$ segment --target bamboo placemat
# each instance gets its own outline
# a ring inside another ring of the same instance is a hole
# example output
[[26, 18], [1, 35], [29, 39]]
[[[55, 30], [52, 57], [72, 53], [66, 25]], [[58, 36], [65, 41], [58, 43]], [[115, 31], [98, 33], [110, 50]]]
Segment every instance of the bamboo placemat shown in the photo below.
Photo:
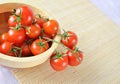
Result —
[[[18, 69], [12, 70], [13, 73], [21, 84], [42, 84], [40, 83], [47, 84], [75, 84], [98, 84], [109, 83], [113, 84], [120, 83], [120, 28], [108, 18], [97, 8], [87, 0], [52, 0], [34, 0], [36, 1], [31, 0], [27, 1], [27, 0], [23, 2], [34, 6], [38, 8], [41, 8], [45, 10], [59, 21], [61, 28], [62, 28], [76, 32], [79, 38], [79, 42], [78, 45], [80, 49], [84, 52], [84, 59], [81, 65], [76, 67], [69, 67], [65, 70], [60, 72], [56, 72], [52, 69], [51, 68], [49, 64], [49, 60], [46, 62], [38, 66], [32, 68], [22, 69]], [[17, 2], [21, 2], [24, 0], [19, 0], [21, 1], [17, 1]], [[9, 0], [5, 0], [4, 2], [8, 1]]]

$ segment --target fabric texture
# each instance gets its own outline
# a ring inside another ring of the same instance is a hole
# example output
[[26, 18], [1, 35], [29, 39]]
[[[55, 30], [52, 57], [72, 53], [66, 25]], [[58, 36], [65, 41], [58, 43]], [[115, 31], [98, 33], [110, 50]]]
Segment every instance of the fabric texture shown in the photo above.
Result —
[[0, 67], [0, 84], [18, 84], [18, 82], [12, 74], [8, 68], [1, 66]]

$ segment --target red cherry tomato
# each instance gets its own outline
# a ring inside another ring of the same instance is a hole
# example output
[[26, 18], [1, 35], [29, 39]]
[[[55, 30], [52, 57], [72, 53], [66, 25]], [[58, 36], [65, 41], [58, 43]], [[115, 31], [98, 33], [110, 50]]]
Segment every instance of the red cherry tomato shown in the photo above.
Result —
[[53, 54], [50, 59], [50, 64], [53, 69], [57, 71], [59, 71], [63, 70], [67, 67], [68, 63], [68, 57], [67, 56], [63, 56], [63, 54]]
[[55, 20], [50, 20], [46, 22], [43, 24], [43, 26], [44, 32], [52, 36], [55, 36], [57, 34], [59, 27], [59, 25], [57, 21]]
[[8, 26], [10, 27], [14, 27], [18, 24], [17, 17], [15, 15], [11, 15], [8, 20]]
[[39, 25], [37, 24], [33, 24], [35, 25], [31, 25], [27, 28], [26, 29], [26, 33], [29, 38], [36, 38], [40, 35], [41, 31], [41, 29]]
[[37, 25], [38, 23], [40, 27], [43, 28], [43, 25], [46, 21], [42, 18], [37, 18]]
[[43, 37], [41, 38], [46, 37], [51, 39], [54, 38], [50, 35], [44, 32], [43, 33], [42, 32], [40, 36]]
[[48, 43], [43, 39], [35, 39], [37, 40], [33, 41], [30, 47], [30, 49], [33, 55], [37, 55], [42, 53], [46, 51], [49, 47]]
[[19, 8], [16, 10], [16, 15], [20, 15], [21, 17], [21, 24], [24, 25], [28, 26], [28, 25], [32, 24], [34, 18], [34, 14], [31, 8], [27, 6], [23, 6]]
[[0, 35], [0, 43], [4, 43], [2, 42], [8, 41], [8, 33], [4, 33]]
[[66, 46], [72, 49], [75, 45], [76, 47], [77, 41], [78, 43], [78, 38], [76, 34], [74, 32], [70, 31], [66, 32], [63, 34], [63, 36], [61, 42]]
[[8, 41], [14, 44], [19, 44], [19, 45], [23, 43], [24, 42], [26, 38], [26, 34], [24, 29], [22, 28], [17, 29], [19, 30], [11, 29], [8, 31]]
[[28, 44], [24, 42], [21, 46], [22, 52], [22, 57], [32, 56], [30, 55], [32, 55], [29, 44]]
[[69, 59], [68, 64], [71, 66], [76, 66], [80, 64], [82, 62], [83, 58], [83, 54], [79, 51], [76, 51], [75, 54], [73, 50], [73, 53], [70, 49], [69, 51], [66, 52], [68, 53], [66, 53], [68, 57], [68, 61]]
[[7, 54], [5, 55], [15, 56], [13, 52], [10, 52], [12, 48], [12, 44], [9, 42], [6, 41], [4, 42], [0, 45], [0, 53]]

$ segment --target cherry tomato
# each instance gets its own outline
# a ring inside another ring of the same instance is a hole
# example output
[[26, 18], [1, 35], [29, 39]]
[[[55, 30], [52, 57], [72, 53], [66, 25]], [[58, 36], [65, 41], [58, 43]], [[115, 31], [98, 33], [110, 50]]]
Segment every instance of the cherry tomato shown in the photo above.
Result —
[[19, 30], [11, 29], [8, 31], [8, 41], [14, 44], [19, 44], [19, 45], [23, 43], [24, 42], [26, 38], [26, 34], [24, 29], [22, 28], [17, 29]]
[[34, 14], [31, 8], [27, 6], [23, 6], [19, 8], [18, 8], [15, 13], [17, 13], [15, 14], [21, 16], [21, 24], [24, 25], [28, 26], [28, 25], [32, 24], [34, 18]]
[[38, 23], [40, 27], [43, 28], [43, 25], [46, 21], [42, 18], [37, 18], [37, 25]]
[[33, 55], [37, 55], [42, 53], [46, 51], [49, 47], [48, 43], [43, 39], [35, 39], [37, 40], [33, 41], [30, 47], [30, 49]]
[[9, 42], [6, 41], [4, 42], [0, 45], [0, 53], [7, 54], [5, 55], [15, 56], [13, 52], [10, 52], [12, 48], [12, 44]]
[[53, 69], [57, 71], [59, 71], [63, 70], [67, 67], [68, 63], [68, 57], [63, 55], [64, 54], [53, 54], [50, 58], [50, 64]]
[[8, 26], [10, 27], [14, 27], [18, 24], [17, 17], [15, 15], [11, 15], [8, 20]]
[[39, 25], [37, 24], [32, 24], [34, 25], [30, 25], [27, 29], [26, 27], [26, 33], [29, 38], [36, 38], [40, 35], [41, 31], [41, 29]]
[[2, 42], [8, 41], [8, 33], [4, 33], [0, 35], [0, 43], [4, 43]]
[[71, 66], [76, 66], [80, 64], [82, 62], [83, 58], [83, 54], [79, 51], [78, 50], [74, 52], [75, 51], [68, 50], [66, 54], [67, 54], [69, 62], [68, 60], [68, 64]]
[[57, 21], [55, 20], [50, 20], [46, 22], [43, 24], [43, 26], [44, 32], [52, 36], [55, 36], [57, 34], [59, 27], [59, 25]]
[[63, 35], [61, 42], [66, 46], [72, 49], [75, 45], [76, 47], [77, 41], [78, 43], [78, 38], [76, 34], [74, 32], [70, 31], [66, 32], [64, 32]]
[[42, 37], [46, 37], [52, 39], [52, 36], [44, 32], [42, 32], [40, 36]]
[[29, 44], [28, 44], [24, 42], [21, 46], [22, 52], [22, 57], [24, 57], [32, 55]]

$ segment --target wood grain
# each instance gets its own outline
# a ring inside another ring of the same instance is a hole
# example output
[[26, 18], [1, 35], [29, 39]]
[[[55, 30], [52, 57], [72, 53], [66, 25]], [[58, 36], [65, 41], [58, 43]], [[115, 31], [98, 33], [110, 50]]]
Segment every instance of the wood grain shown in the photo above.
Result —
[[[108, 18], [98, 9], [92, 4], [89, 1], [85, 0], [47, 0], [49, 1], [43, 0], [37, 0], [33, 2], [31, 1], [33, 0], [27, 1], [27, 0], [23, 2], [26, 3], [31, 4], [36, 7], [45, 9], [46, 11], [58, 20], [62, 28], [76, 32], [79, 38], [78, 46], [84, 53], [84, 59], [81, 65], [76, 67], [72, 67], [68, 66], [66, 70], [60, 72], [56, 72], [52, 69], [51, 68], [49, 64], [49, 60], [42, 64], [38, 66], [32, 68], [22, 69], [17, 69], [11, 70], [18, 80], [19, 80], [20, 84], [63, 84], [113, 84], [119, 84], [120, 82], [120, 28]], [[16, 1], [19, 2], [21, 1]]]

